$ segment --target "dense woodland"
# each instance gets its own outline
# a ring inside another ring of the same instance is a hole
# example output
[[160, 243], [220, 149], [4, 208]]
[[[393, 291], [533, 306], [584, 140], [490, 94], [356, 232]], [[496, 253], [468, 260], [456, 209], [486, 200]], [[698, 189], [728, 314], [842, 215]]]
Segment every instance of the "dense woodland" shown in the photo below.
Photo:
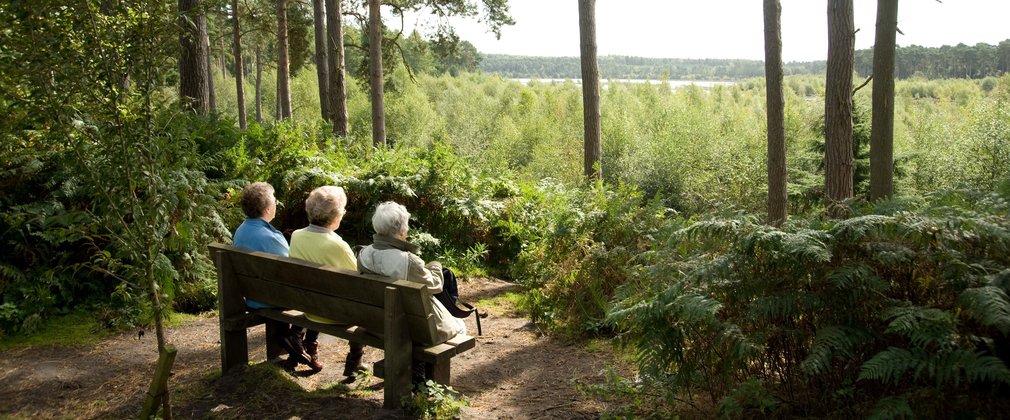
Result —
[[[945, 78], [967, 78], [976, 79], [1005, 74], [1010, 68], [1010, 40], [1005, 40], [996, 45], [981, 43], [971, 46], [964, 45], [935, 47], [910, 46], [896, 48], [896, 78], [905, 79], [918, 76], [932, 79]], [[622, 56], [599, 56], [600, 75], [603, 79], [734, 80], [764, 77], [764, 62], [759, 60], [703, 59], [666, 59]], [[488, 54], [480, 56], [479, 67], [482, 72], [495, 73], [511, 78], [576, 79], [580, 78], [580, 59], [576, 57], [539, 57]], [[785, 75], [820, 74], [825, 71], [826, 61], [784, 63]], [[873, 49], [864, 49], [855, 51], [855, 68], [858, 75], [867, 76], [873, 72]]]
[[[271, 182], [282, 205], [273, 224], [282, 230], [305, 227], [304, 198], [317, 185], [342, 185], [349, 193], [349, 210], [339, 233], [353, 245], [370, 243], [370, 212], [383, 200], [399, 200], [410, 209], [419, 227], [410, 232], [426, 259], [437, 259], [468, 276], [494, 275], [524, 286], [521, 307], [540, 329], [565, 338], [609, 338], [639, 366], [635, 378], [610, 372], [608, 382], [585, 386], [620, 416], [999, 417], [1007, 410], [1010, 375], [1010, 82], [1003, 62], [975, 66], [941, 57], [903, 62], [897, 48], [894, 84], [861, 85], [866, 53], [849, 50], [850, 62], [830, 60], [804, 75], [748, 62], [670, 60], [688, 73], [669, 72], [665, 77], [734, 78], [736, 83], [709, 88], [612, 82], [599, 90], [600, 163], [584, 167], [585, 86], [567, 82], [522, 84], [492, 72], [472, 72], [482, 56], [448, 29], [429, 36], [401, 32], [397, 10], [478, 17], [493, 29], [510, 23], [506, 1], [423, 1], [320, 1], [77, 1], [0, 2], [0, 196], [0, 338], [7, 340], [37, 332], [67, 314], [84, 313], [107, 329], [156, 324], [166, 311], [207, 311], [216, 308], [216, 277], [205, 246], [226, 241], [243, 218], [237, 201], [242, 187], [253, 180]], [[880, 129], [890, 123], [892, 157], [884, 166], [894, 183], [881, 195], [871, 168]], [[781, 216], [771, 216], [770, 138], [780, 130], [783, 165]], [[893, 119], [879, 122], [876, 95], [893, 90]], [[640, 70], [631, 58], [599, 58], [600, 78], [624, 78], [607, 73], [610, 63]], [[838, 119], [824, 107], [835, 95], [848, 118]], [[781, 95], [780, 122], [773, 123], [769, 97]], [[844, 13], [831, 16], [840, 33], [846, 33]], [[766, 18], [775, 16], [777, 1], [767, 0]], [[484, 65], [509, 57], [485, 56]], [[830, 154], [845, 149], [840, 165]], [[958, 46], [936, 54], [964, 52]]]

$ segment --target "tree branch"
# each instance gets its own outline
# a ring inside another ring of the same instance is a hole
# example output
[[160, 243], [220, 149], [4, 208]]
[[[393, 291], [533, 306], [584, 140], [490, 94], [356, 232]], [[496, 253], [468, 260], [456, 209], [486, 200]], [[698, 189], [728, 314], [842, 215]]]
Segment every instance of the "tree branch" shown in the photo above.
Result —
[[864, 82], [857, 87], [853, 89], [852, 94], [853, 96], [859, 90], [864, 87], [872, 80], [873, 76], [871, 74]]

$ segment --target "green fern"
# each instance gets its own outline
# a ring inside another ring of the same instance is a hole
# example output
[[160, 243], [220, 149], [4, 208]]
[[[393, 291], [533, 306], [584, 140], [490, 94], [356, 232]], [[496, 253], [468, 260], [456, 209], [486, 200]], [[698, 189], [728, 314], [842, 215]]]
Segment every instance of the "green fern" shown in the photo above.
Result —
[[813, 376], [823, 375], [831, 370], [831, 363], [834, 358], [848, 359], [854, 355], [857, 348], [872, 336], [867, 331], [862, 329], [842, 326], [829, 326], [818, 329], [810, 347], [808, 356], [799, 364], [804, 373]]
[[1010, 334], [1010, 299], [1004, 290], [995, 286], [984, 286], [976, 288], [965, 289], [959, 297], [959, 304], [963, 307], [966, 314], [986, 326], [993, 326], [1004, 335]]
[[879, 400], [872, 409], [868, 418], [872, 420], [886, 420], [897, 419], [914, 418], [915, 414], [912, 410], [906, 397], [887, 397]]

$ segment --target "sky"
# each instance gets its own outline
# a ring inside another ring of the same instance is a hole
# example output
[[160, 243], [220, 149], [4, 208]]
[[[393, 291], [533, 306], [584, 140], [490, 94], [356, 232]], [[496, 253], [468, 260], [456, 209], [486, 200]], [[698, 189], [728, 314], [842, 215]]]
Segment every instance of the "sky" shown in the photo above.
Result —
[[[761, 0], [596, 0], [596, 16], [598, 55], [622, 55], [661, 58], [726, 58], [763, 60], [763, 16]], [[576, 0], [509, 0], [510, 12], [517, 24], [503, 28], [500, 40], [489, 34], [486, 27], [472, 20], [453, 20], [457, 33], [483, 53], [543, 56], [579, 56], [578, 6]], [[995, 45], [1010, 37], [1010, 0], [901, 0], [899, 4], [898, 28], [905, 34], [897, 34], [898, 46], [918, 45], [932, 47], [962, 43], [970, 45], [983, 42]], [[783, 61], [825, 60], [827, 52], [827, 29], [826, 0], [782, 0]], [[857, 49], [870, 48], [874, 42], [876, 0], [854, 0]]]

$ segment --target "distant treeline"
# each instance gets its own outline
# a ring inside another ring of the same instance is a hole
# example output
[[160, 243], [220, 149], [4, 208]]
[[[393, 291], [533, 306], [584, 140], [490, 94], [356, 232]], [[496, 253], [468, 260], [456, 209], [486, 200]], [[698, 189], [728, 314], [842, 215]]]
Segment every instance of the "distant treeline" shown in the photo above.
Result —
[[[601, 79], [656, 79], [667, 78], [671, 80], [733, 80], [764, 76], [764, 61], [735, 59], [689, 59], [649, 58], [626, 56], [602, 56], [598, 58]], [[580, 57], [542, 57], [489, 54], [483, 55], [479, 67], [484, 72], [497, 73], [510, 78], [552, 78], [565, 79], [581, 77]], [[784, 70], [785, 74], [807, 74], [823, 72], [825, 67], [825, 61], [817, 62], [792, 62], [785, 65]]]
[[[897, 48], [895, 57], [896, 77], [902, 79], [918, 76], [929, 78], [970, 78], [974, 79], [1005, 74], [1010, 68], [1010, 38], [995, 45], [979, 43], [971, 47], [962, 43], [955, 46], [925, 47], [915, 45]], [[873, 49], [856, 50], [855, 59], [855, 67], [858, 74], [866, 76], [871, 74], [873, 65]]]
[[[919, 76], [930, 78], [980, 78], [1005, 74], [1010, 68], [1010, 39], [995, 45], [981, 43], [971, 46], [960, 44], [956, 46], [928, 47], [916, 46], [898, 47], [896, 51], [896, 76], [901, 79]], [[687, 59], [651, 58], [624, 56], [604, 56], [598, 57], [601, 79], [656, 79], [667, 78], [671, 80], [736, 80], [764, 76], [764, 63], [758, 60], [724, 59]], [[578, 57], [545, 57], [487, 54], [482, 56], [479, 67], [484, 72], [497, 73], [510, 78], [581, 78], [580, 61]], [[784, 65], [784, 74], [822, 74], [825, 69], [825, 61], [789, 62]], [[855, 69], [861, 75], [869, 75], [872, 71], [873, 49], [856, 50], [855, 59]]]

